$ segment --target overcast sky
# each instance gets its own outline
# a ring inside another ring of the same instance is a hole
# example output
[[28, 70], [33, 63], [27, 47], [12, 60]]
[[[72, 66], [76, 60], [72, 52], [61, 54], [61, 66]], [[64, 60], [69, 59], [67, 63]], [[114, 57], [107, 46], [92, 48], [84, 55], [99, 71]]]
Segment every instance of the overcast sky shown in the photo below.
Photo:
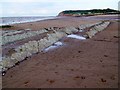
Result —
[[119, 0], [0, 0], [0, 17], [3, 16], [55, 16], [60, 12], [64, 10], [78, 10], [85, 9], [83, 10], [88, 9], [105, 9], [107, 8], [118, 9], [118, 4]]

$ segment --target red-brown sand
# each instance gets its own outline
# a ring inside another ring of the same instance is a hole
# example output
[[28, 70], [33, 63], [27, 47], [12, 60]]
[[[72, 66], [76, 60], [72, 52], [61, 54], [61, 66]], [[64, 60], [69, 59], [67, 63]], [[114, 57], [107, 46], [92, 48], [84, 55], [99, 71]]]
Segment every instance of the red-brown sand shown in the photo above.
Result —
[[[5, 76], [3, 76], [3, 88], [117, 88], [118, 86], [118, 35], [118, 22], [116, 21], [112, 21], [112, 23], [103, 31], [99, 33], [91, 39], [83, 40], [74, 39], [70, 38], [64, 38], [61, 40], [65, 45], [62, 46], [56, 49], [54, 49], [45, 53], [43, 52], [33, 55], [23, 62], [7, 71], [7, 72]], [[61, 24], [62, 20], [61, 19], [59, 24]], [[52, 21], [47, 21], [51, 24]], [[39, 26], [42, 25], [41, 23]]]

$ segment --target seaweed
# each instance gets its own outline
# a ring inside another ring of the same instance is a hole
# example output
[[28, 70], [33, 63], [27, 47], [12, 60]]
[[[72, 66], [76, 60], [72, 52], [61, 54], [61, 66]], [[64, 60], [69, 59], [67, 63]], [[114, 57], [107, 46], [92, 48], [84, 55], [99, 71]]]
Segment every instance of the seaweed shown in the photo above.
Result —
[[1, 26], [0, 27], [1, 28], [10, 28], [14, 26], [9, 25], [3, 25]]

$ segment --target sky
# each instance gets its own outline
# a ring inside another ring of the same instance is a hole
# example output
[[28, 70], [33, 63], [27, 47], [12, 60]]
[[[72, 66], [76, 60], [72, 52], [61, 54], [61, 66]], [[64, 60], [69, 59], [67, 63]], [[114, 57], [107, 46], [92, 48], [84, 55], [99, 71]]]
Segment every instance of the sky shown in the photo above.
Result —
[[66, 10], [78, 10], [95, 9], [103, 9], [110, 8], [118, 10], [118, 4], [119, 0], [0, 0], [0, 17], [5, 17], [22, 16], [54, 16], [58, 15], [59, 12]]

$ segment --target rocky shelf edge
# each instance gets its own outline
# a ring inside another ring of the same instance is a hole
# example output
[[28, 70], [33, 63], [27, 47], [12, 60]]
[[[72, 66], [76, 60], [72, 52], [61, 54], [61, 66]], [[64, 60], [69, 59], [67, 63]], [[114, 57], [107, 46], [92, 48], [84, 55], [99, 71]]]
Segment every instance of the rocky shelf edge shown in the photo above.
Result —
[[[6, 45], [5, 44], [19, 40], [20, 40], [34, 36], [47, 32], [47, 30], [43, 30], [45, 29], [41, 30], [35, 31], [28, 30], [30, 31], [22, 31], [24, 30], [12, 32], [7, 33], [2, 36], [2, 45]], [[19, 34], [19, 35], [18, 36], [18, 34]]]
[[109, 21], [101, 21], [103, 22], [99, 22], [94, 24], [81, 26], [76, 28], [77, 27], [73, 27], [63, 28], [62, 29], [57, 31], [53, 30], [55, 32], [53, 33], [47, 34], [47, 37], [44, 38], [37, 41], [36, 40], [32, 41], [30, 41], [27, 43], [23, 44], [23, 45], [18, 47], [17, 49], [16, 47], [16, 52], [14, 53], [10, 56], [4, 57], [2, 61], [0, 61], [0, 73], [1, 71], [3, 76], [7, 70], [13, 67], [24, 60], [28, 57], [36, 53], [38, 53], [42, 51], [46, 48], [50, 46], [56, 42], [60, 40], [58, 39], [60, 39], [68, 35], [73, 33], [78, 32], [82, 29], [89, 28], [87, 27], [91, 28], [86, 32], [85, 33], [83, 36], [86, 38], [92, 38], [96, 34], [101, 31], [105, 29], [110, 23]]

